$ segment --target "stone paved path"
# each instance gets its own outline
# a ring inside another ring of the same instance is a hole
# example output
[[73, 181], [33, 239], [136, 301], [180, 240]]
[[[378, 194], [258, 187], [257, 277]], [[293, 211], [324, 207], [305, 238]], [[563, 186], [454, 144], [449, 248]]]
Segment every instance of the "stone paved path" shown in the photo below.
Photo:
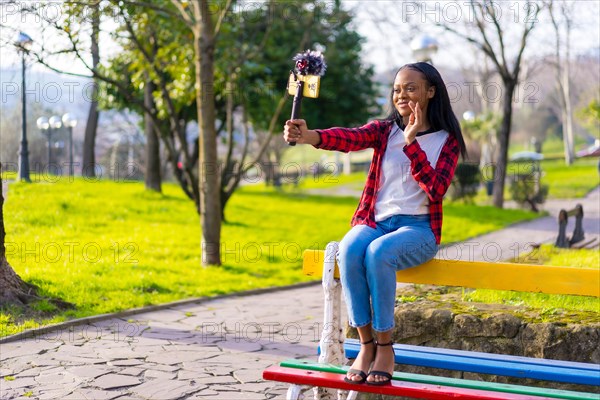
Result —
[[[286, 358], [301, 357], [314, 357], [322, 323], [322, 290], [319, 284], [313, 286], [242, 296], [234, 296], [175, 306], [163, 310], [141, 313], [122, 318], [114, 317], [96, 323], [84, 324], [39, 335], [33, 338], [0, 344], [0, 399], [123, 400], [220, 399], [224, 400], [285, 398], [286, 385], [261, 380], [261, 370]], [[527, 248], [530, 243], [554, 240], [557, 230], [556, 214], [561, 207], [572, 208], [578, 201], [584, 204], [586, 237], [600, 235], [600, 192], [598, 188], [585, 199], [549, 202], [546, 206], [551, 216], [513, 226], [454, 246], [446, 249], [442, 256], [466, 259], [502, 259], [513, 256], [516, 247]]]
[[307, 287], [257, 295], [230, 297], [140, 314], [126, 318], [114, 318], [102, 322], [77, 326], [41, 335], [36, 338], [0, 345], [0, 396], [1, 400], [16, 399], [55, 399], [74, 400], [89, 399], [118, 400], [133, 399], [260, 399], [285, 398], [286, 385], [262, 381], [261, 374], [264, 368], [286, 358], [315, 356], [322, 320], [322, 290], [319, 284]]

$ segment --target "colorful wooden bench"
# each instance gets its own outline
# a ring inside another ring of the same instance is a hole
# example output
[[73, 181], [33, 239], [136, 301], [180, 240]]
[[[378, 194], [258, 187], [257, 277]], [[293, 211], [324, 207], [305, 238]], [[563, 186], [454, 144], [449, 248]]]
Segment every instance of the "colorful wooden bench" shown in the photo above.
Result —
[[[599, 393], [561, 390], [396, 372], [391, 385], [383, 386], [356, 385], [347, 383], [343, 379], [349, 367], [344, 366], [346, 358], [355, 358], [360, 348], [358, 341], [345, 338], [341, 322], [341, 289], [335, 257], [338, 243], [331, 242], [324, 251], [308, 250], [304, 252], [303, 273], [312, 276], [322, 276], [325, 297], [324, 326], [319, 347], [320, 352], [318, 362], [302, 360], [289, 360], [268, 368], [263, 373], [263, 379], [290, 383], [286, 399], [298, 399], [304, 386], [313, 386], [315, 398], [341, 398], [354, 399], [360, 391], [387, 395], [431, 399], [600, 399]], [[596, 269], [579, 269], [521, 264], [476, 262], [435, 259], [420, 266], [397, 272], [397, 282], [503, 290], [513, 290], [557, 294], [574, 294], [600, 297], [600, 271]], [[600, 365], [593, 364], [553, 360], [396, 344], [395, 349], [396, 363], [468, 372], [587, 385], [597, 391], [600, 387]]]

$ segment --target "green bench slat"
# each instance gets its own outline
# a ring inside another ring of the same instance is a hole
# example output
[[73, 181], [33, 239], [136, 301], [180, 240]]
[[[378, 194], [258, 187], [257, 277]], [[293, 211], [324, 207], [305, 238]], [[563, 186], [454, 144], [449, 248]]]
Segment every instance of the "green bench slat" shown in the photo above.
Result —
[[[399, 372], [394, 372], [393, 379], [401, 381], [455, 387], [497, 392], [548, 397], [557, 399], [582, 400], [584, 399], [599, 400], [599, 394], [532, 387], [462, 379], [415, 374]], [[279, 363], [283, 367], [341, 374], [345, 374], [350, 367], [328, 364], [322, 364], [309, 360], [302, 360], [292, 359]]]

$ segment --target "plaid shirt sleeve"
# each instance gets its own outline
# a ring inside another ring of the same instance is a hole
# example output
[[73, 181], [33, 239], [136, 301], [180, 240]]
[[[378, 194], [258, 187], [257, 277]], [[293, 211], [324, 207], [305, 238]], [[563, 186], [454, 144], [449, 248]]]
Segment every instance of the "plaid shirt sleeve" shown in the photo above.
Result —
[[433, 168], [427, 158], [426, 154], [421, 148], [417, 140], [404, 147], [404, 151], [411, 162], [411, 170], [414, 178], [427, 195], [432, 202], [441, 201], [451, 183], [458, 160], [460, 149], [458, 141], [450, 135], [443, 147], [435, 168]]
[[384, 127], [381, 121], [375, 120], [367, 124], [357, 128], [343, 128], [337, 127], [326, 129], [319, 129], [315, 131], [320, 134], [321, 142], [314, 147], [326, 150], [335, 150], [343, 152], [358, 151], [373, 147], [377, 147], [381, 139], [381, 134]]
[[443, 197], [451, 183], [458, 160], [460, 149], [458, 142], [454, 137], [450, 136], [444, 145], [434, 170], [428, 160], [425, 153], [421, 148], [417, 140], [413, 141], [410, 145], [405, 146], [403, 150], [411, 162], [412, 175], [430, 199], [429, 210], [431, 227], [436, 239], [437, 244], [441, 243], [443, 215], [442, 201]]

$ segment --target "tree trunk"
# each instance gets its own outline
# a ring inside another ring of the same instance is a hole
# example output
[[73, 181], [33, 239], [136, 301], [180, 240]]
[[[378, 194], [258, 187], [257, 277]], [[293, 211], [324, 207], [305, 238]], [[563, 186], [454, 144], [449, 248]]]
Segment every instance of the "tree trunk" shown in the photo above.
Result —
[[2, 171], [2, 166], [0, 162], [0, 260], [5, 259], [6, 255], [5, 240], [6, 233], [5, 232], [3, 217], [3, 207], [4, 199], [3, 194]]
[[[96, 165], [95, 162], [95, 144], [97, 128], [99, 117], [98, 104], [96, 100], [91, 100], [85, 131], [83, 150], [82, 176], [89, 177], [96, 177], [95, 170]], [[95, 82], [92, 87], [93, 97], [97, 96], [97, 86]]]
[[35, 286], [25, 283], [21, 279], [10, 266], [6, 258], [5, 237], [6, 235], [3, 218], [3, 206], [4, 200], [2, 188], [2, 176], [1, 174], [2, 168], [0, 163], [0, 307], [7, 304], [16, 305], [25, 305], [36, 296]]
[[564, 101], [563, 134], [565, 142], [565, 160], [567, 165], [571, 165], [575, 159], [574, 148], [573, 121], [572, 104], [570, 96], [570, 43], [569, 45], [570, 37], [570, 32], [567, 28], [567, 34], [566, 54], [564, 64], [563, 76], [560, 78], [564, 81], [562, 85]]
[[199, 125], [200, 149], [199, 176], [201, 229], [202, 233], [201, 245], [203, 266], [214, 265], [221, 265], [220, 252], [220, 240], [221, 222], [219, 168], [217, 153], [215, 122], [214, 79], [214, 54], [215, 46], [213, 29], [211, 19], [211, 14], [207, 0], [199, 0], [201, 15], [198, 28], [194, 33], [195, 38], [196, 86], [196, 95]]
[[555, 32], [556, 79], [556, 85], [561, 104], [562, 124], [565, 163], [570, 166], [574, 161], [572, 106], [570, 95], [570, 39], [572, 22], [570, 8], [564, 1], [560, 5], [560, 14], [565, 23], [565, 44], [564, 59], [563, 56], [561, 38], [561, 29], [559, 21], [557, 20], [554, 8], [556, 4], [551, 2], [547, 5]]
[[[85, 132], [83, 151], [82, 176], [89, 177], [95, 177], [95, 144], [99, 115], [97, 98], [98, 94], [98, 87], [95, 77], [92, 86], [92, 92], [90, 98], [90, 105]], [[99, 4], [93, 5], [92, 20], [91, 51], [92, 55], [93, 70], [95, 71], [100, 63], [99, 48], [98, 42], [100, 29], [100, 19]], [[116, 169], [117, 166], [112, 167]]]
[[508, 161], [508, 149], [509, 145], [512, 119], [512, 101], [516, 84], [516, 80], [504, 81], [503, 115], [502, 123], [498, 135], [498, 142], [499, 146], [497, 163], [495, 172], [493, 194], [493, 205], [499, 208], [503, 208], [504, 196], [504, 191], [506, 176]]
[[[145, 117], [146, 153], [145, 184], [146, 189], [162, 193], [161, 182], [160, 157], [160, 143], [159, 138], [156, 132], [155, 125], [150, 115], [146, 112]], [[144, 91], [144, 102], [146, 107], [151, 110], [155, 110], [155, 105], [153, 95], [156, 86], [146, 73], [146, 83]]]

